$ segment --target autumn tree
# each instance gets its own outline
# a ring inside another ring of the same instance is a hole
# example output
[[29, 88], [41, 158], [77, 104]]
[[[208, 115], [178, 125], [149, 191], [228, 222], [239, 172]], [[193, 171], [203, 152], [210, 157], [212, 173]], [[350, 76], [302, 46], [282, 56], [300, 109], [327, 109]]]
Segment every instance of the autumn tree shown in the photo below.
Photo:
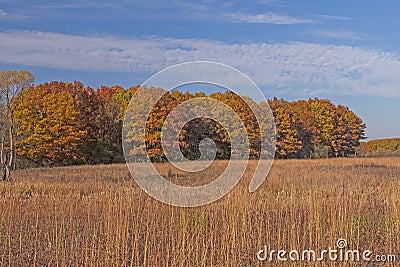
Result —
[[295, 115], [291, 109], [290, 110], [291, 106], [288, 102], [281, 99], [274, 98], [268, 102], [271, 109], [273, 113], [275, 119], [276, 131], [276, 150], [278, 157], [286, 158], [294, 156], [302, 147], [302, 143], [298, 136], [298, 132], [296, 128], [296, 122]]
[[[4, 116], [2, 128], [1, 147], [1, 163], [3, 171], [2, 180], [10, 180], [10, 170], [15, 168], [15, 150], [14, 119], [14, 115], [15, 109], [19, 102], [19, 96], [22, 91], [32, 85], [35, 77], [28, 70], [4, 70], [0, 72], [0, 91], [2, 103], [2, 112]], [[8, 151], [6, 151], [6, 133], [8, 136]]]
[[314, 123], [320, 143], [314, 146], [315, 157], [325, 157], [332, 156], [333, 139], [334, 123], [334, 111], [335, 107], [330, 101], [326, 99], [321, 99], [316, 98], [308, 100]]
[[274, 98], [268, 102], [274, 114], [277, 133], [277, 156], [285, 158], [289, 157], [304, 158], [320, 157], [339, 156], [345, 156], [354, 155], [356, 147], [360, 145], [360, 140], [364, 139], [364, 133], [365, 125], [359, 117], [347, 107], [335, 105], [328, 100], [315, 98], [307, 101], [303, 100], [289, 102]]
[[[275, 154], [279, 158], [306, 158], [327, 156], [348, 156], [353, 154], [364, 134], [365, 125], [359, 117], [347, 107], [334, 105], [328, 100], [313, 99], [288, 102], [282, 99], [275, 98], [267, 102], [257, 103], [249, 97], [237, 95], [231, 91], [213, 93], [208, 96], [201, 92], [193, 93], [176, 91], [168, 92], [160, 88], [141, 88], [137, 86], [126, 89], [118, 86], [102, 86], [95, 90], [76, 81], [72, 83], [64, 82], [53, 82], [32, 87], [12, 98], [11, 102], [18, 100], [17, 108], [13, 112], [13, 120], [19, 123], [14, 126], [14, 132], [18, 134], [17, 154], [40, 164], [111, 163], [124, 161], [121, 147], [123, 122], [126, 114], [124, 133], [128, 156], [134, 160], [165, 161], [166, 155], [164, 149], [178, 145], [182, 154], [189, 159], [197, 159], [200, 155], [200, 142], [206, 138], [211, 139], [217, 147], [216, 159], [238, 158], [249, 149], [250, 158], [255, 158], [266, 154]], [[175, 131], [179, 131], [178, 139], [169, 144], [162, 143], [162, 129], [167, 124]], [[186, 101], [194, 105], [175, 115], [174, 122], [165, 124], [167, 118], [176, 107]], [[276, 139], [271, 117], [269, 115], [269, 107], [272, 111], [276, 126]], [[276, 143], [276, 154], [272, 147], [262, 148], [261, 144]], [[238, 140], [239, 149], [231, 150], [231, 143]], [[186, 120], [197, 113], [203, 114], [201, 118]], [[7, 125], [7, 116], [1, 124]], [[198, 98], [210, 99], [205, 102]], [[197, 98], [203, 105], [198, 105]], [[180, 157], [179, 153], [174, 156]]]
[[162, 127], [166, 119], [169, 114], [180, 102], [171, 96], [168, 92], [164, 92], [163, 96], [158, 100], [151, 110], [149, 118], [147, 119], [146, 128], [146, 146], [147, 152], [151, 159], [155, 161], [160, 161], [165, 159], [163, 150], [161, 142], [161, 135]]
[[18, 155], [29, 159], [36, 163], [43, 165], [54, 164], [61, 165], [84, 162], [84, 158], [81, 151], [81, 146], [84, 141], [87, 134], [87, 130], [80, 119], [80, 111], [77, 104], [76, 91], [80, 88], [75, 88], [74, 84], [59, 82], [51, 82], [28, 88], [19, 95], [19, 102], [16, 106], [13, 114], [17, 127], [16, 132], [20, 138], [16, 145], [16, 151]]
[[[126, 145], [125, 149], [130, 160], [137, 161], [146, 161], [148, 156], [152, 161], [160, 161], [164, 159], [161, 141], [161, 132], [163, 124], [167, 116], [179, 102], [175, 99], [166, 91], [160, 88], [149, 87], [151, 88], [142, 88], [133, 95], [130, 105], [128, 105], [126, 112], [126, 118], [124, 126], [124, 142]], [[148, 112], [150, 106], [150, 114]]]
[[[243, 123], [248, 137], [249, 147], [249, 154], [250, 158], [255, 158], [259, 157], [261, 148], [260, 145], [261, 143], [260, 128], [258, 124], [257, 119], [253, 111], [260, 108], [252, 99], [246, 96], [241, 96], [231, 91], [227, 91], [223, 93], [218, 92], [216, 93], [210, 94], [210, 98], [216, 99], [227, 105], [231, 109], [234, 111]], [[230, 124], [234, 122], [239, 123], [239, 122], [230, 117], [226, 117], [227, 113], [226, 113], [219, 116], [226, 124]], [[231, 138], [235, 138], [235, 135], [239, 136], [240, 132], [233, 131]], [[225, 137], [225, 142], [228, 150], [229, 148], [229, 141], [228, 137]], [[232, 128], [239, 129], [239, 125], [233, 125]], [[253, 106], [251, 107], [247, 104], [249, 103]]]
[[130, 101], [132, 98], [132, 97], [139, 88], [141, 86], [133, 86], [129, 88], [121, 91], [116, 92], [113, 96], [113, 100], [118, 104], [119, 110], [119, 117], [121, 121], [123, 121]]
[[296, 128], [298, 138], [301, 143], [301, 150], [298, 150], [295, 156], [297, 158], [312, 158], [314, 155], [314, 149], [319, 146], [320, 146], [321, 140], [314, 122], [313, 114], [311, 110], [308, 102], [304, 100], [297, 101], [289, 102], [290, 107], [289, 111], [293, 114], [295, 122], [295, 130]]
[[360, 152], [368, 156], [396, 156], [400, 155], [400, 138], [391, 138], [389, 139], [388, 139], [371, 140], [367, 142], [364, 142], [360, 144], [361, 151]]
[[340, 105], [335, 109], [334, 116], [334, 127], [332, 141], [332, 146], [333, 152], [335, 157], [342, 156], [354, 155], [356, 146], [357, 148], [360, 144], [360, 140], [364, 139], [364, 131], [366, 127], [362, 120], [353, 112], [347, 107]]
[[[96, 139], [92, 147], [96, 147], [96, 149], [98, 156], [95, 160], [104, 163], [114, 163], [123, 161], [122, 144], [122, 128], [123, 116], [121, 116], [122, 109], [124, 109], [125, 99], [117, 98], [129, 92], [118, 86], [100, 86], [95, 92], [95, 97], [97, 101], [97, 109], [90, 117], [96, 121], [96, 127], [97, 131]], [[119, 102], [120, 100], [124, 101], [123, 103]]]

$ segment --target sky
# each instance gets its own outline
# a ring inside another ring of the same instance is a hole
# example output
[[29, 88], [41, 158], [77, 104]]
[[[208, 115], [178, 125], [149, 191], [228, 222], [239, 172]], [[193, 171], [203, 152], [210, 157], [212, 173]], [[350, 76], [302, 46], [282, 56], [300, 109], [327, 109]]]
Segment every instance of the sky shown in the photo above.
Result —
[[35, 84], [55, 80], [69, 81], [78, 80], [91, 87], [118, 84], [125, 87], [140, 84], [156, 72], [175, 64], [196, 60], [220, 62], [236, 68], [254, 80], [268, 98], [277, 97], [289, 100], [306, 99], [315, 97], [332, 99], [333, 103], [347, 105], [367, 123], [366, 135], [370, 139], [400, 137], [400, 34], [399, 1], [371, 1], [265, 0], [243, 1], [204, 0], [196, 1], [126, 0], [104, 1], [82, 0], [56, 1], [0, 0], [0, 69], [27, 69], [36, 76]]

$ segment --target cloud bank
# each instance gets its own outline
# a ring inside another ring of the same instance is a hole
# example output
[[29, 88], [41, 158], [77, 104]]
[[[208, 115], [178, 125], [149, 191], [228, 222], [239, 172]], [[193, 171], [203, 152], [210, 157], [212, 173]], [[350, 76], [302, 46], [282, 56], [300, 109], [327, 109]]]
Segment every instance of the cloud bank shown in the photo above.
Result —
[[171, 65], [183, 62], [197, 60], [207, 60], [219, 62], [230, 65], [240, 70], [256, 81], [266, 92], [279, 90], [280, 93], [310, 96], [318, 94], [400, 96], [400, 59], [398, 54], [383, 51], [353, 46], [306, 43], [299, 42], [289, 43], [260, 43], [234, 44], [205, 40], [161, 38], [135, 39], [127, 39], [110, 36], [81, 36], [47, 32], [25, 31], [11, 31], [9, 32], [0, 32], [0, 62], [10, 64], [17, 64], [65, 69], [96, 71], [123, 72], [131, 72], [151, 74]]

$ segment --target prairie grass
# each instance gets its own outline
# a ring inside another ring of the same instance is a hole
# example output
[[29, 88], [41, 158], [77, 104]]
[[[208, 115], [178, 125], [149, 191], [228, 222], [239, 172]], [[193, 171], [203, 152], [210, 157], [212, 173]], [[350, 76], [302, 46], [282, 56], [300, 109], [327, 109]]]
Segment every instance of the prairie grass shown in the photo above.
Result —
[[[400, 241], [400, 158], [368, 159], [289, 160], [275, 161], [266, 181], [256, 192], [249, 194], [247, 188], [256, 163], [251, 161], [243, 178], [237, 187], [226, 196], [212, 204], [196, 208], [181, 208], [169, 206], [151, 198], [135, 184], [125, 165], [105, 165], [21, 170], [13, 172], [14, 182], [0, 184], [0, 266], [301, 266], [313, 264], [309, 262], [260, 262], [255, 254], [266, 244], [270, 249], [285, 250], [323, 249], [335, 246], [337, 238], [347, 239], [349, 249], [368, 249], [378, 253], [396, 254], [400, 262]], [[192, 177], [173, 172], [168, 164], [158, 164], [157, 168], [175, 182], [185, 184], [197, 184], [204, 179], [209, 179], [210, 175]], [[351, 266], [357, 263], [339, 263], [325, 260], [315, 264], [319, 266]], [[224, 168], [226, 161], [213, 164], [210, 172], [216, 172], [217, 167]]]

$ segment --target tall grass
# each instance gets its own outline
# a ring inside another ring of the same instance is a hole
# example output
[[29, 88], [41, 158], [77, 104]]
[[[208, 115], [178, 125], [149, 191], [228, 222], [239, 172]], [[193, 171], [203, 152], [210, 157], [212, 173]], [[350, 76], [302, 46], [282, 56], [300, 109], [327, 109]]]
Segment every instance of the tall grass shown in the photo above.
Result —
[[[266, 244], [270, 249], [298, 250], [334, 247], [338, 238], [346, 238], [350, 249], [368, 249], [378, 253], [400, 253], [400, 158], [384, 159], [276, 160], [266, 181], [259, 190], [250, 195], [247, 188], [256, 162], [251, 162], [242, 180], [232, 192], [213, 204], [196, 208], [181, 208], [169, 206], [151, 198], [139, 188], [131, 178], [125, 165], [67, 167], [63, 168], [22, 170], [14, 172], [14, 183], [0, 183], [0, 266], [7, 266], [279, 266], [299, 266], [304, 264], [293, 262], [260, 262], [255, 254]], [[176, 182], [189, 183], [191, 177], [171, 173], [171, 168], [165, 164], [158, 164], [158, 169]], [[340, 264], [325, 260], [317, 266], [336, 266]], [[192, 179], [194, 183], [207, 178], [207, 173]], [[223, 168], [225, 161], [212, 166]], [[347, 266], [353, 263], [342, 263]]]

